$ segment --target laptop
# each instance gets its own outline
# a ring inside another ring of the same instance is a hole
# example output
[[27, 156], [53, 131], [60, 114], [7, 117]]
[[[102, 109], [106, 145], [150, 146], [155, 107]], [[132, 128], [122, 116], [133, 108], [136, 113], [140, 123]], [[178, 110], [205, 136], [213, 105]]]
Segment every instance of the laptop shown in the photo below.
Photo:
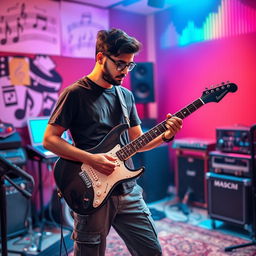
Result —
[[[32, 149], [41, 156], [45, 158], [53, 158], [58, 156], [44, 147], [43, 144], [43, 139], [47, 124], [48, 124], [49, 116], [45, 116], [41, 117], [31, 117], [27, 119], [27, 123], [30, 140]], [[72, 144], [72, 141], [67, 131], [65, 131], [62, 136], [63, 139]]]

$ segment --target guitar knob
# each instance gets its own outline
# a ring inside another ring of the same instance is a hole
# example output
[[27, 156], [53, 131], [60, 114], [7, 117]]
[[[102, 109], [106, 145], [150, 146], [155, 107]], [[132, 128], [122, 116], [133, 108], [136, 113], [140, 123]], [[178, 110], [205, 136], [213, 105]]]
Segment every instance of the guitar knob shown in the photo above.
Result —
[[101, 195], [101, 191], [100, 190], [96, 192], [96, 195], [99, 196]]
[[100, 187], [101, 186], [101, 182], [99, 181], [97, 181], [96, 184], [97, 187]]
[[95, 200], [95, 205], [98, 205], [99, 204], [99, 200]]

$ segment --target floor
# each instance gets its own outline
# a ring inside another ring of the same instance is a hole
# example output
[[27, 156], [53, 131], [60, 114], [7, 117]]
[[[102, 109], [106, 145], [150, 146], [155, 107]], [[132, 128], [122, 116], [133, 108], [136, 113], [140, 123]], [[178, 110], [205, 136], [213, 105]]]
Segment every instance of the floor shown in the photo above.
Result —
[[[147, 203], [151, 211], [152, 215], [155, 220], [167, 217], [174, 221], [183, 222], [199, 226], [206, 229], [213, 229], [212, 221], [209, 217], [206, 209], [197, 207], [194, 207], [190, 205], [177, 204], [177, 201], [172, 197], [168, 197], [153, 203]], [[242, 238], [248, 240], [250, 243], [250, 234], [247, 230], [242, 227], [237, 227], [226, 223], [221, 221], [215, 221], [216, 226], [215, 230], [221, 232]], [[32, 255], [41, 255], [39, 256], [50, 255], [45, 250], [46, 254], [42, 253], [36, 253]], [[54, 250], [54, 251], [58, 252], [58, 246], [60, 245], [56, 244]], [[46, 246], [48, 239], [44, 239], [45, 245], [42, 246]], [[12, 248], [11, 244], [9, 244], [8, 248]], [[11, 249], [16, 249], [20, 247], [14, 247]], [[28, 245], [32, 241], [27, 241]], [[51, 256], [56, 255], [51, 253], [50, 252]], [[13, 255], [12, 253], [7, 255]], [[19, 244], [22, 246], [23, 244]], [[49, 239], [52, 240], [52, 238]]]
[[153, 217], [156, 212], [156, 220], [159, 214], [161, 218], [161, 212], [168, 218], [175, 221], [188, 223], [190, 224], [199, 226], [203, 228], [210, 229], [214, 229], [213, 224], [215, 224], [215, 230], [228, 234], [235, 236], [237, 236], [241, 238], [250, 240], [250, 231], [246, 230], [252, 228], [246, 226], [244, 227], [235, 225], [225, 222], [217, 220], [213, 220], [209, 217], [207, 209], [193, 206], [189, 205], [178, 204], [176, 199], [172, 198], [165, 198], [156, 202], [148, 203], [148, 205], [151, 210]]

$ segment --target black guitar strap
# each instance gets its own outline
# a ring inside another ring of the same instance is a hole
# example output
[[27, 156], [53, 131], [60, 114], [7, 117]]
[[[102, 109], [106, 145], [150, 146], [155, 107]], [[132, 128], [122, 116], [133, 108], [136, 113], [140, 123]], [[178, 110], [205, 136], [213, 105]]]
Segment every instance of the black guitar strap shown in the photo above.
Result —
[[120, 86], [116, 86], [117, 93], [118, 95], [122, 110], [126, 123], [129, 125], [130, 128], [130, 122], [128, 112], [126, 103], [121, 89]]
[[[124, 114], [124, 119], [128, 126], [130, 127], [130, 121], [128, 113], [127, 105], [126, 103], [121, 89], [120, 86], [116, 86], [117, 93], [119, 98], [120, 104], [122, 108], [123, 116]], [[129, 158], [126, 162], [126, 163], [132, 170], [134, 167], [134, 166], [131, 158]], [[128, 129], [126, 129], [123, 135], [125, 136], [126, 140], [126, 142], [129, 142], [129, 138]], [[134, 181], [131, 181], [127, 183], [130, 183], [132, 187], [134, 185]], [[129, 191], [129, 188], [123, 188], [124, 190], [128, 189]], [[125, 185], [129, 187], [129, 185], [127, 184]]]

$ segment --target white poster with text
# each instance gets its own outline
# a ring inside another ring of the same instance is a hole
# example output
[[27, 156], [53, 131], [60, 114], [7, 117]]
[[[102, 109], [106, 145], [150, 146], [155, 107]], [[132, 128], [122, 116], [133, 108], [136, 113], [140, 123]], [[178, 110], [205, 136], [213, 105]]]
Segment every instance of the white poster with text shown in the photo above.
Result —
[[59, 3], [47, 0], [40, 0], [36, 1], [26, 0], [1, 0], [0, 9], [0, 47], [2, 52], [16, 52], [40, 54], [47, 54], [60, 55], [60, 7]]

